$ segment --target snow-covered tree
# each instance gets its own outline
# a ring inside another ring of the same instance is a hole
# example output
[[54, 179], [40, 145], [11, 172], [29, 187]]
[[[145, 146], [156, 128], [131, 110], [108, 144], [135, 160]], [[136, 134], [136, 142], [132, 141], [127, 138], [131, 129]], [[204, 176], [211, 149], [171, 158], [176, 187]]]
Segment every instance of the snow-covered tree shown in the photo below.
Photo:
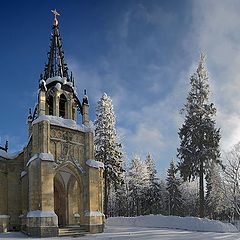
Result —
[[199, 213], [200, 217], [204, 217], [204, 175], [207, 175], [212, 162], [217, 164], [220, 163], [220, 153], [219, 149], [220, 133], [220, 129], [216, 129], [214, 117], [216, 113], [216, 109], [213, 104], [209, 100], [209, 92], [210, 94], [208, 79], [208, 75], [205, 66], [205, 59], [202, 53], [201, 55], [200, 60], [196, 73], [193, 74], [190, 79], [191, 88], [187, 98], [187, 102], [184, 107], [182, 113], [185, 113], [185, 120], [179, 131], [180, 143], [180, 147], [178, 148], [179, 166], [180, 173], [184, 180], [194, 179], [195, 177], [199, 177]]
[[195, 181], [190, 182], [186, 181], [181, 183], [180, 189], [182, 196], [182, 215], [185, 216], [196, 216], [199, 214], [197, 214], [199, 206], [198, 197], [198, 183], [199, 182]]
[[154, 160], [151, 154], [149, 152], [146, 158], [145, 163], [149, 180], [149, 184], [148, 189], [147, 187], [145, 191], [146, 191], [144, 203], [144, 214], [150, 214], [157, 213], [156, 211], [156, 207], [158, 204], [160, 195], [159, 190], [160, 192], [160, 186], [158, 180], [156, 176], [157, 172]]
[[225, 155], [226, 165], [224, 171], [224, 189], [225, 197], [227, 201], [227, 205], [232, 218], [236, 218], [236, 216], [240, 217], [240, 141], [239, 143], [233, 146], [232, 150]]
[[182, 196], [180, 190], [181, 181], [180, 180], [177, 176], [177, 168], [175, 162], [172, 160], [170, 164], [170, 166], [167, 172], [166, 184], [167, 186], [168, 195], [169, 213], [171, 215], [181, 215], [182, 205]]
[[158, 198], [158, 205], [156, 205], [156, 207], [157, 211], [153, 214], [159, 213], [165, 215], [169, 214], [169, 202], [168, 193], [167, 189], [166, 182], [164, 179], [160, 179], [159, 184], [158, 182], [159, 187]]
[[145, 194], [147, 188], [148, 190], [149, 184], [149, 176], [147, 168], [145, 163], [141, 161], [140, 157], [138, 156], [134, 156], [131, 162], [131, 166], [130, 166], [128, 178], [129, 178], [129, 197], [130, 211], [132, 216], [143, 214], [144, 214]]
[[224, 197], [223, 184], [221, 176], [221, 170], [219, 166], [213, 163], [212, 164], [209, 173], [206, 179], [207, 181], [206, 187], [207, 191], [206, 196], [206, 207], [207, 213], [209, 217], [215, 219], [219, 219], [223, 215], [224, 209], [224, 202], [225, 198]]
[[100, 99], [97, 104], [96, 111], [96, 120], [94, 124], [95, 126], [95, 139], [94, 141], [96, 149], [95, 150], [95, 159], [104, 163], [105, 168], [104, 173], [105, 184], [104, 187], [104, 212], [107, 217], [108, 215], [108, 210], [107, 206], [109, 193], [111, 186], [115, 186], [123, 183], [123, 171], [124, 173], [123, 164], [123, 157], [122, 146], [118, 141], [116, 129], [116, 118], [114, 114], [112, 102], [109, 96], [105, 92]]
[[145, 162], [149, 176], [149, 180], [151, 184], [152, 183], [156, 182], [156, 176], [157, 172], [154, 160], [151, 154], [149, 152], [146, 158]]

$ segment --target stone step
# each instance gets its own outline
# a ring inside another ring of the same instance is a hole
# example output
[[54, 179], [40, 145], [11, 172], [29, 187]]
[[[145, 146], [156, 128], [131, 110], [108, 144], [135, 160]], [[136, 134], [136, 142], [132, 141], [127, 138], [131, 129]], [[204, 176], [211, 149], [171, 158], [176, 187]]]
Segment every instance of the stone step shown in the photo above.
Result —
[[73, 233], [59, 233], [59, 237], [77, 237], [86, 236], [87, 233], [88, 235], [88, 232], [79, 233], [75, 232]]
[[59, 237], [65, 237], [69, 236], [76, 237], [85, 236], [83, 235], [90, 233], [88, 232], [87, 232], [85, 228], [80, 226], [69, 226], [67, 227], [59, 228]]
[[59, 232], [63, 232], [76, 231], [86, 231], [86, 229], [84, 228], [63, 228], [59, 229]]

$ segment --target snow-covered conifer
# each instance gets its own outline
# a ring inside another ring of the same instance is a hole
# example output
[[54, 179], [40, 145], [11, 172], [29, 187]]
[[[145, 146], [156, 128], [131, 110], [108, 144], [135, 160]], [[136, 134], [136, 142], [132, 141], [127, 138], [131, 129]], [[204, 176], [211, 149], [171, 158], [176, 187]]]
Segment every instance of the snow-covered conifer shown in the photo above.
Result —
[[151, 154], [149, 152], [146, 158], [145, 163], [148, 173], [147, 172], [149, 179], [149, 185], [146, 189], [145, 200], [144, 198], [145, 206], [144, 213], [146, 214], [150, 214], [157, 213], [156, 210], [157, 210], [156, 207], [158, 204], [160, 195], [159, 190], [160, 192], [160, 186], [158, 180], [156, 176], [157, 172], [154, 160]]
[[209, 170], [212, 162], [219, 163], [220, 153], [219, 149], [220, 133], [220, 129], [216, 129], [214, 117], [216, 113], [216, 109], [213, 104], [209, 102], [209, 92], [210, 94], [208, 79], [208, 75], [205, 66], [205, 60], [203, 54], [201, 54], [200, 61], [196, 73], [193, 74], [190, 79], [191, 88], [187, 98], [187, 102], [184, 107], [183, 114], [185, 111], [185, 120], [179, 131], [180, 142], [180, 146], [178, 149], [179, 165], [180, 173], [184, 180], [194, 179], [195, 177], [199, 177], [199, 213], [200, 217], [204, 217], [204, 176]]
[[96, 120], [94, 124], [95, 126], [95, 139], [94, 141], [96, 149], [95, 150], [95, 157], [97, 161], [103, 162], [105, 167], [104, 174], [105, 183], [104, 192], [104, 212], [107, 217], [108, 214], [107, 207], [109, 190], [112, 185], [118, 185], [123, 183], [123, 156], [122, 147], [119, 143], [117, 137], [116, 126], [116, 118], [114, 114], [112, 102], [109, 96], [105, 92], [100, 99], [97, 104], [96, 111]]
[[131, 162], [131, 166], [130, 167], [128, 176], [129, 180], [129, 185], [130, 205], [130, 211], [132, 216], [143, 214], [144, 210], [145, 200], [145, 194], [146, 190], [149, 186], [149, 176], [147, 168], [145, 162], [142, 162], [139, 156], [134, 156]]
[[168, 193], [169, 215], [181, 215], [182, 203], [182, 196], [179, 188], [181, 184], [180, 180], [177, 176], [177, 168], [175, 162], [172, 160], [170, 164], [170, 166], [167, 172], [167, 176], [166, 181]]
[[198, 181], [194, 180], [196, 181], [188, 182], [190, 181], [182, 182], [182, 183], [180, 187], [181, 195], [182, 193], [182, 215], [185, 216], [198, 216], [199, 201], [198, 200]]
[[206, 197], [206, 209], [208, 214], [210, 218], [216, 219], [220, 218], [223, 213], [224, 209], [224, 195], [222, 179], [220, 174], [221, 170], [219, 166], [213, 163], [207, 176], [207, 182], [206, 186], [207, 190]]
[[149, 180], [151, 184], [152, 183], [156, 181], [156, 172], [157, 174], [155, 163], [153, 158], [151, 154], [149, 152], [146, 158], [145, 162], [149, 176]]

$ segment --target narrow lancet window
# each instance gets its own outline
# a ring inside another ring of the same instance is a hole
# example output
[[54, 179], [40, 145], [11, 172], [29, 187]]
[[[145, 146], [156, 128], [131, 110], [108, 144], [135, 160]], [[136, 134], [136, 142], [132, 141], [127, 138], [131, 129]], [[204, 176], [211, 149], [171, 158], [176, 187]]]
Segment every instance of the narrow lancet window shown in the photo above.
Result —
[[63, 118], [66, 118], [66, 108], [67, 100], [64, 94], [61, 94], [60, 98], [59, 107], [59, 116]]
[[49, 96], [48, 100], [49, 114], [49, 115], [53, 115], [53, 96]]

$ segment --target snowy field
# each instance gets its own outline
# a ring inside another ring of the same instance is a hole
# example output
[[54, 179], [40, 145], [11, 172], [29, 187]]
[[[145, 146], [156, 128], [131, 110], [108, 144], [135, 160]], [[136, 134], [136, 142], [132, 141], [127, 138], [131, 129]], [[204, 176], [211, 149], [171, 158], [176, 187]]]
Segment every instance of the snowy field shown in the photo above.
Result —
[[[91, 235], [91, 234], [87, 235], [77, 238], [43, 238], [47, 240], [52, 239], [70, 240], [69, 239], [89, 240], [93, 239], [110, 240], [133, 240], [137, 239], [154, 240], [160, 239], [159, 240], [240, 240], [240, 233], [226, 233], [204, 232], [196, 232], [170, 229], [166, 229], [137, 227], [110, 226], [107, 226], [104, 233], [100, 234]], [[5, 234], [0, 234], [0, 240], [4, 239], [8, 240], [13, 239], [22, 239], [26, 238], [26, 235], [19, 233], [9, 233]], [[27, 238], [34, 240], [39, 238]]]
[[231, 224], [213, 220], [210, 220], [206, 218], [189, 217], [169, 216], [165, 216], [160, 214], [158, 215], [149, 215], [133, 217], [112, 217], [107, 220], [107, 225], [110, 226], [144, 227], [176, 229], [193, 231], [208, 232], [221, 232], [225, 233], [230, 232], [238, 232], [235, 226]]
[[[124, 217], [108, 218], [104, 233], [98, 234], [87, 234], [78, 238], [74, 237], [74, 239], [88, 240], [92, 239], [113, 240], [136, 239], [157, 240], [155, 239], [166, 240], [219, 240], [223, 239], [230, 240], [240, 240], [240, 234], [234, 226], [230, 224], [225, 224], [221, 222], [212, 220], [189, 217], [163, 216], [162, 215], [150, 215], [146, 216], [141, 216], [129, 218]], [[10, 233], [0, 234], [0, 239], [13, 239], [26, 238], [24, 234], [18, 232], [16, 233]], [[72, 239], [69, 237], [63, 237], [59, 238], [43, 238], [46, 239]], [[27, 238], [29, 239], [39, 239], [37, 238]]]

